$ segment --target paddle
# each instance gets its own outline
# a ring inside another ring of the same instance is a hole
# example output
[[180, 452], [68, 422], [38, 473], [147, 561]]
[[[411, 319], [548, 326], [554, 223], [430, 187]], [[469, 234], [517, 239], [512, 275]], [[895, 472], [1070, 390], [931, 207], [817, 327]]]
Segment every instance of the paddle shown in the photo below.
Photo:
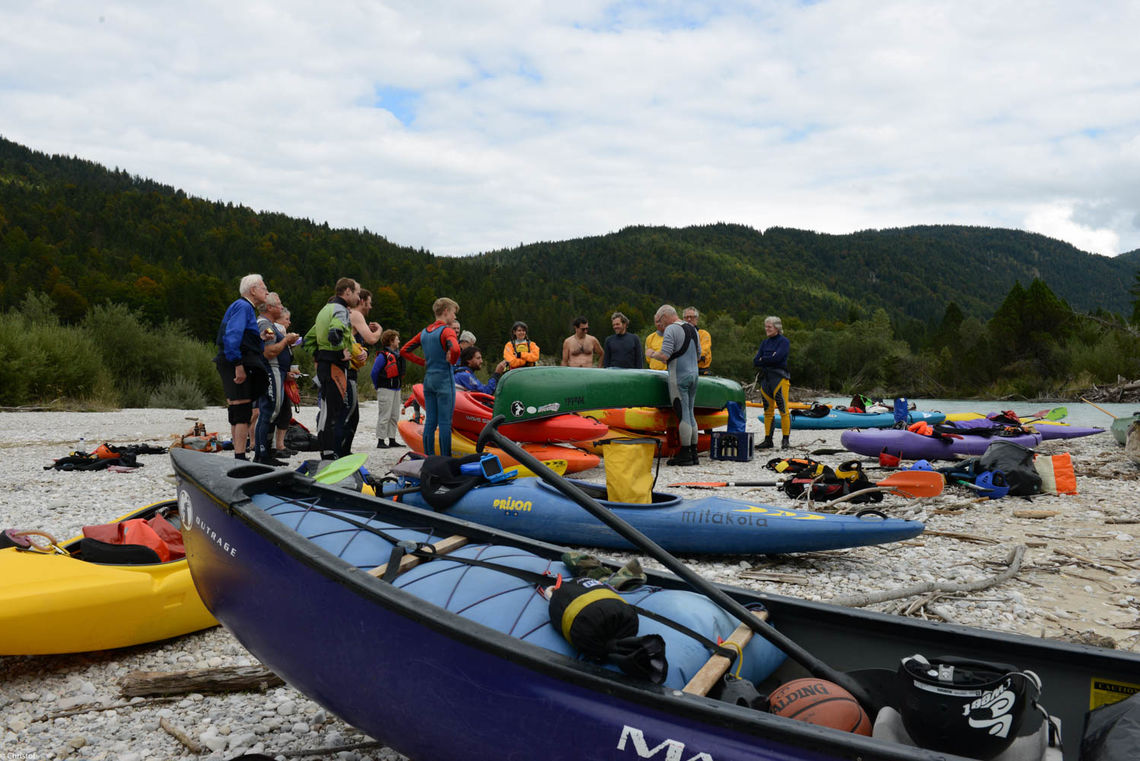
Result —
[[817, 677], [838, 684], [849, 692], [866, 708], [875, 710], [878, 706], [865, 688], [847, 674], [828, 665], [782, 633], [755, 616], [754, 612], [702, 577], [631, 525], [600, 504], [576, 486], [549, 469], [515, 442], [502, 435], [496, 428], [506, 417], [497, 414], [483, 429], [476, 444], [477, 450], [481, 452], [489, 440], [526, 465], [544, 480], [624, 538], [653, 558], [720, 607], [766, 639]]
[[1055, 422], [1062, 420], [1067, 416], [1068, 412], [1066, 407], [1060, 406], [1044, 412], [1044, 414], [1038, 413], [1028, 418], [1022, 420], [1023, 423], [1034, 422], [1044, 420]]
[[367, 460], [367, 453], [359, 453], [342, 457], [333, 461], [314, 476], [314, 480], [320, 483], [331, 484], [342, 480], [358, 470]]
[[[894, 493], [909, 497], [933, 497], [942, 493], [945, 481], [939, 472], [917, 470], [915, 471], [901, 471], [891, 474], [873, 485], [880, 487], [890, 488]], [[668, 484], [672, 487], [709, 488], [755, 486], [778, 486], [785, 482], [776, 480], [764, 481], [714, 482], [684, 482]]]
[[1115, 420], [1118, 418], [1114, 415], [1112, 413], [1082, 397], [1081, 396], [1081, 401], [1092, 406]]

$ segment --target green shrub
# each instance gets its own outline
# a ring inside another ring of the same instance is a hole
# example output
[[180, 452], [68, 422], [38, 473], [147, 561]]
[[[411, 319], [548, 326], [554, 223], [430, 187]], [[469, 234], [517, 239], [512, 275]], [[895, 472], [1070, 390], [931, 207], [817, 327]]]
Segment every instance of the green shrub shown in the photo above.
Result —
[[62, 326], [45, 319], [33, 322], [17, 311], [0, 316], [0, 351], [5, 360], [0, 365], [0, 403], [6, 406], [17, 406], [65, 399], [75, 402], [110, 401], [104, 397], [111, 391], [111, 378], [103, 364], [101, 355], [88, 336], [78, 328]]
[[119, 407], [126, 409], [136, 409], [148, 407], [152, 390], [150, 385], [140, 380], [135, 379], [124, 382], [119, 382], [116, 387]]
[[194, 380], [181, 375], [177, 375], [160, 384], [148, 397], [148, 406], [152, 408], [181, 409], [203, 409], [206, 405], [206, 396]]

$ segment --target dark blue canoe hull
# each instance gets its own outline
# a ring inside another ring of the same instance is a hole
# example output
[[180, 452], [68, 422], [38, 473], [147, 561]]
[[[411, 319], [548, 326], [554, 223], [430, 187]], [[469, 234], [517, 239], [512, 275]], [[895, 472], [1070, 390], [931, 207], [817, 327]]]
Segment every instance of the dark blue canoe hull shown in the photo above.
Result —
[[[296, 688], [354, 726], [413, 758], [435, 761], [567, 760], [630, 761], [961, 761], [960, 757], [824, 728], [628, 677], [531, 643], [421, 599], [397, 584], [406, 575], [432, 576], [449, 556], [438, 557], [388, 583], [366, 572], [365, 565], [389, 559], [351, 556], [361, 530], [330, 531], [324, 522], [311, 529], [294, 520], [290, 525], [261, 506], [272, 501], [312, 507], [324, 516], [367, 514], [409, 532], [428, 532], [433, 539], [461, 534], [474, 543], [530, 555], [545, 563], [558, 563], [562, 549], [446, 516], [316, 483], [291, 471], [254, 465], [239, 466], [222, 456], [176, 449], [172, 454], [189, 563], [199, 593], [209, 610], [259, 659]], [[1006, 661], [1039, 674], [1045, 684], [1049, 710], [1077, 732], [1090, 705], [1100, 705], [1106, 692], [1140, 690], [1140, 655], [936, 623], [721, 587], [742, 604], [765, 604], [777, 629], [836, 669], [893, 674], [901, 657], [922, 653]], [[671, 593], [691, 595], [677, 577], [651, 573], [649, 583]], [[772, 676], [774, 684], [805, 675], [789, 658]], [[1064, 761], [1076, 761], [1078, 744], [1071, 736]]]
[[[818, 513], [717, 496], [686, 500], [669, 494], [655, 493], [653, 503], [641, 505], [605, 501], [605, 487], [581, 481], [571, 481], [669, 552], [688, 554], [748, 555], [816, 551], [887, 543], [915, 537], [925, 529], [921, 522], [866, 514], [861, 516]], [[559, 492], [537, 478], [520, 478], [508, 483], [485, 485], [471, 490], [445, 511], [451, 516], [552, 543], [630, 550], [634, 546]], [[401, 495], [400, 500], [419, 507], [428, 507], [419, 493]]]

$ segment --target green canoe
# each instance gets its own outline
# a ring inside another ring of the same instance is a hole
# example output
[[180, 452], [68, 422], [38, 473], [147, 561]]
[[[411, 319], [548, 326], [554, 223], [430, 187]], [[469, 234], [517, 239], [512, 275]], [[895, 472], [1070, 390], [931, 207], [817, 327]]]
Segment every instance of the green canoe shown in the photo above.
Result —
[[[577, 411], [644, 406], [670, 407], [666, 371], [601, 368], [583, 368], [552, 366], [536, 366], [508, 371], [498, 382], [493, 411], [506, 417], [506, 422], [516, 422]], [[695, 406], [699, 409], [720, 410], [730, 401], [745, 403], [745, 394], [740, 384], [735, 381], [714, 376], [701, 376], [698, 382]]]
[[1132, 423], [1140, 420], [1140, 412], [1135, 412], [1131, 415], [1114, 418], [1111, 428], [1111, 432], [1120, 445], [1124, 446], [1126, 442], [1128, 430]]

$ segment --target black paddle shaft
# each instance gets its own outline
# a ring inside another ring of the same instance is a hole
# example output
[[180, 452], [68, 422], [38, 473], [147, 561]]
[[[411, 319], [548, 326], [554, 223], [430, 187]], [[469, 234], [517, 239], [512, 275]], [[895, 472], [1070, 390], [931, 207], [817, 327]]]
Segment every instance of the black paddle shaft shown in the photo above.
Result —
[[815, 676], [838, 684], [854, 696], [868, 710], [878, 706], [862, 686], [847, 674], [828, 665], [779, 631], [755, 616], [749, 609], [695, 572], [644, 534], [548, 467], [516, 443], [499, 432], [496, 427], [505, 420], [505, 416], [497, 415], [482, 429], [477, 442], [477, 452], [482, 452], [489, 439], [555, 488], [644, 552], [660, 562], [668, 569], [734, 617], [781, 650]]

